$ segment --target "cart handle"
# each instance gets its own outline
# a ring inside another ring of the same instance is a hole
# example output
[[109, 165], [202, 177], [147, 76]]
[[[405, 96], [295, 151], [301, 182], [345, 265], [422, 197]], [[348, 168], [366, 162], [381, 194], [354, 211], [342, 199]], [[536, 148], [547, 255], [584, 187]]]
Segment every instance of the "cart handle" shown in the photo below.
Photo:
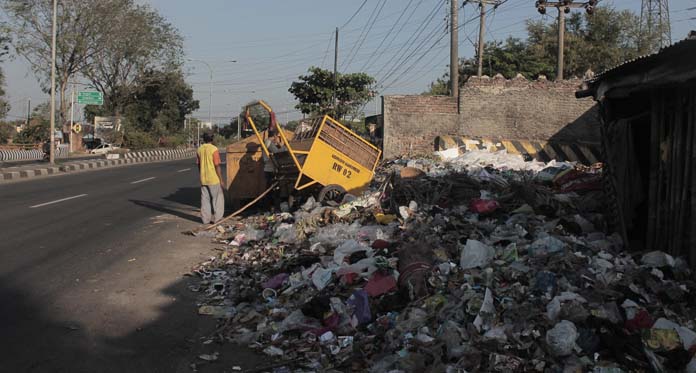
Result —
[[[272, 161], [278, 170], [278, 165], [274, 158], [268, 150], [266, 146], [263, 138], [256, 127], [256, 126], [252, 119], [249, 111], [249, 107], [253, 106], [258, 105], [262, 106], [269, 114], [274, 113], [272, 109], [264, 100], [259, 100], [248, 104], [245, 108], [245, 116], [246, 120], [250, 123], [255, 133], [261, 144], [263, 150], [266, 154]], [[280, 135], [283, 142], [286, 148], [290, 154], [298, 170], [302, 169], [301, 168], [300, 164], [290, 146], [284, 131], [277, 122], [276, 129]]]

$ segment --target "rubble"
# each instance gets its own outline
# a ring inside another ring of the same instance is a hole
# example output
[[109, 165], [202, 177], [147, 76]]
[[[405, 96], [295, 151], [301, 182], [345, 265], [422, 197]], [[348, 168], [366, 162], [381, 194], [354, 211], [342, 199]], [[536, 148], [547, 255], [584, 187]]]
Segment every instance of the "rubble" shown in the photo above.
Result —
[[311, 197], [294, 212], [254, 214], [232, 223], [215, 236], [222, 249], [220, 254], [199, 265], [194, 271], [202, 280], [191, 290], [200, 292], [199, 314], [219, 319], [215, 342], [245, 344], [278, 361], [285, 371], [453, 371], [591, 371], [595, 372], [666, 371], [696, 371], [696, 313], [695, 282], [684, 261], [662, 252], [634, 253], [626, 251], [619, 235], [608, 233], [602, 210], [607, 204], [601, 190], [601, 168], [557, 162], [527, 162], [514, 155], [473, 151], [454, 158], [397, 160], [382, 165], [370, 191], [339, 206], [322, 206]]

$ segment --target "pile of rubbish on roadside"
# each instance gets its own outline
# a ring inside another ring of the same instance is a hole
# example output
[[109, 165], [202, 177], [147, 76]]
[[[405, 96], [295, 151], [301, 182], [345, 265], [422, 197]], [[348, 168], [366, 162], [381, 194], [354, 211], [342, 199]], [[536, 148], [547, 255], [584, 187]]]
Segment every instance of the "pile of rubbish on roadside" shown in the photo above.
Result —
[[608, 234], [602, 209], [607, 207], [601, 185], [601, 165], [589, 167], [567, 163], [525, 162], [521, 157], [500, 152], [472, 151], [460, 156], [392, 161], [381, 166], [370, 190], [357, 198], [348, 198], [339, 206], [324, 206], [310, 198], [293, 212], [259, 214], [240, 219], [215, 233], [222, 253], [194, 269], [202, 280], [191, 290], [201, 292], [200, 314], [219, 318], [218, 331], [205, 343], [236, 343], [252, 347], [282, 364], [277, 372], [303, 371], [442, 372], [481, 371], [593, 372], [672, 371], [696, 372], [696, 286], [686, 262], [659, 251], [638, 254], [625, 251], [620, 235]]

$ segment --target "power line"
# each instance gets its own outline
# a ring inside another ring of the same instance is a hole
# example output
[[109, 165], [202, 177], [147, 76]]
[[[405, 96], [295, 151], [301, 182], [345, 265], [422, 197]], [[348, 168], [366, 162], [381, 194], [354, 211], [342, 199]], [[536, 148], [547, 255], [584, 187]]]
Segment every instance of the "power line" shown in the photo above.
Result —
[[[366, 31], [363, 38], [363, 34], [358, 38], [359, 44], [357, 44], [357, 48], [354, 47], [349, 53], [349, 57], [352, 53], [353, 55], [348, 59], [346, 64], [342, 64], [342, 69], [346, 69], [351, 63], [357, 53], [362, 46], [364, 42], [369, 34], [377, 19], [381, 13], [386, 3], [386, 0], [381, 0], [376, 6], [367, 22], [366, 25], [370, 24]], [[355, 54], [353, 54], [353, 49], [355, 49]], [[379, 7], [379, 10], [376, 8]]]
[[350, 23], [354, 18], [361, 10], [367, 2], [367, 0], [364, 0], [363, 2], [352, 16], [339, 28], [342, 29]]
[[322, 69], [329, 53], [332, 41], [333, 41], [333, 34], [332, 32], [329, 36], [328, 45], [321, 63], [321, 67]]
[[[402, 59], [410, 49], [410, 46], [412, 46], [431, 22], [435, 15], [437, 11], [445, 2], [445, 0], [439, 0], [436, 5], [421, 23], [417, 30], [412, 34], [402, 48], [389, 59], [375, 75], [376, 76], [380, 75], [382, 71], [389, 66], [391, 66], [395, 58]], [[399, 63], [398, 61], [392, 66], [397, 66]], [[390, 71], [389, 69], [386, 71]]]
[[[396, 78], [391, 81], [390, 84], [384, 84], [384, 86], [388, 88], [392, 86], [414, 67], [424, 56], [438, 44], [447, 34], [442, 36], [427, 50], [412, 64], [403, 72]], [[456, 33], [461, 28], [467, 24], [478, 18], [479, 17], [473, 17], [458, 25], [455, 31]], [[504, 0], [498, 5], [502, 5], [509, 0]], [[490, 9], [485, 12], [487, 13], [493, 11]], [[387, 78], [382, 81], [386, 82]]]
[[[434, 38], [440, 32], [439, 27], [435, 27], [430, 34], [426, 35], [421, 41], [407, 56], [402, 59], [400, 63], [397, 63], [393, 69], [380, 80], [383, 82], [385, 82], [399, 70], [403, 66], [407, 64], [409, 60], [417, 54], [419, 49]], [[436, 43], [443, 39], [448, 34], [444, 31], [444, 35], [439, 38]], [[435, 14], [432, 15], [430, 22], [434, 18]], [[458, 32], [459, 27], [456, 28], [455, 32]]]
[[372, 58], [380, 49], [384, 43], [388, 38], [396, 26], [400, 21], [403, 16], [410, 7], [413, 1], [414, 0], [410, 0], [406, 6], [403, 10], [399, 17], [394, 23], [391, 28], [374, 51], [368, 60], [363, 66], [361, 70], [366, 71], [368, 67], [372, 65]]

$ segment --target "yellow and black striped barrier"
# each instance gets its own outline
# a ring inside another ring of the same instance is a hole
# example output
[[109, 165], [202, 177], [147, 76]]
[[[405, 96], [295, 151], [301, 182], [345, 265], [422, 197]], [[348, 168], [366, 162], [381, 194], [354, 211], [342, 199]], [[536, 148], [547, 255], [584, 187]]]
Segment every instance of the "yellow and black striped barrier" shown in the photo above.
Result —
[[505, 150], [509, 153], [521, 155], [528, 160], [535, 159], [539, 161], [548, 162], [552, 160], [563, 161], [572, 161], [581, 163], [586, 165], [590, 165], [601, 161], [600, 150], [599, 144], [590, 144], [568, 143], [552, 141], [522, 140], [499, 140], [483, 138], [476, 138], [461, 136], [442, 135], [435, 138], [435, 150], [440, 151], [449, 149], [458, 148], [460, 154], [467, 151], [478, 150], [488, 150], [492, 152], [496, 151]]

